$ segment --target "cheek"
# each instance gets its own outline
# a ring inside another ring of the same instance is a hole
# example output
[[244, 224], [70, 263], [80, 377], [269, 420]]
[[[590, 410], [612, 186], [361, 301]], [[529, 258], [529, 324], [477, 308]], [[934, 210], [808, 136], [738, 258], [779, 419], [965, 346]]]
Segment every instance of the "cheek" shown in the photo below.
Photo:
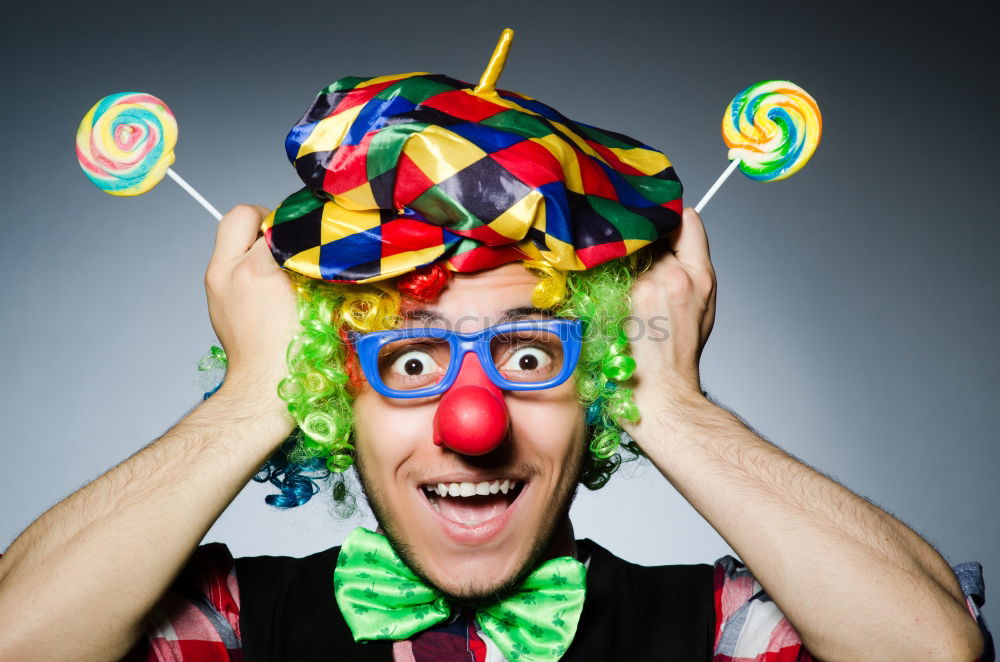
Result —
[[566, 383], [549, 392], [533, 392], [537, 394], [546, 393], [543, 397], [529, 395], [525, 397], [508, 395], [507, 402], [515, 439], [532, 439], [531, 446], [547, 456], [562, 462], [574, 456], [582, 445], [583, 436], [585, 432], [585, 412], [576, 399], [575, 392], [572, 388], [565, 389]]
[[379, 467], [391, 471], [425, 444], [432, 445], [432, 426], [433, 408], [420, 405], [417, 401], [394, 403], [377, 394], [367, 383], [363, 383], [353, 403], [355, 419], [356, 452], [366, 467]]

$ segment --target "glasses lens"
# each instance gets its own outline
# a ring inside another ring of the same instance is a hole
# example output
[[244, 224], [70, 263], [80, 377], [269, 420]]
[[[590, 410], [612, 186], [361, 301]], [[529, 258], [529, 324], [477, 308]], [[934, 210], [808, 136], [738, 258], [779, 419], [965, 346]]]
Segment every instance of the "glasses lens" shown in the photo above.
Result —
[[450, 349], [447, 339], [424, 337], [413, 337], [388, 343], [380, 348], [378, 358], [378, 367], [381, 380], [388, 388], [400, 390], [412, 390], [432, 385], [445, 375], [448, 368]]
[[542, 329], [516, 329], [497, 334], [492, 338], [490, 348], [494, 363], [499, 372], [509, 381], [529, 383], [546, 381], [557, 376], [562, 370], [564, 353], [561, 339], [555, 333]]

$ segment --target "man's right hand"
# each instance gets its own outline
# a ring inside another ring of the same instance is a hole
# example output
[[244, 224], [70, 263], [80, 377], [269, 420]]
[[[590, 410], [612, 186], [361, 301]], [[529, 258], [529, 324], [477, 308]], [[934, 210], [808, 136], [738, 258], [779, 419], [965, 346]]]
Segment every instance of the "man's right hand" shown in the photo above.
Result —
[[237, 390], [247, 397], [263, 399], [258, 406], [285, 409], [276, 396], [276, 385], [287, 373], [285, 358], [290, 341], [299, 329], [295, 294], [286, 272], [277, 265], [259, 229], [269, 210], [258, 206], [241, 205], [232, 209], [221, 219], [217, 233], [215, 249], [205, 273], [205, 283], [211, 322], [228, 358], [228, 368], [224, 388], [230, 392]]

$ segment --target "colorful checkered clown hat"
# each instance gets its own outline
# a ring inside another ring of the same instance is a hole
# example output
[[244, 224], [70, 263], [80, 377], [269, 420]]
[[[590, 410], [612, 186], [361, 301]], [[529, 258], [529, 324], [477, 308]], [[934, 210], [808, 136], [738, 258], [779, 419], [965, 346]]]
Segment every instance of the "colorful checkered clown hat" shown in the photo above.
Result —
[[561, 270], [582, 270], [631, 253], [675, 229], [679, 223], [682, 187], [666, 155], [627, 136], [573, 121], [530, 97], [495, 88], [514, 33], [505, 29], [478, 86], [437, 74], [413, 73], [366, 78], [344, 77], [323, 90], [286, 138], [286, 151], [306, 187], [288, 197], [262, 224], [266, 239], [277, 262], [290, 271], [329, 282], [362, 283], [395, 277], [436, 262], [458, 272], [476, 271], [519, 260], [541, 261]]

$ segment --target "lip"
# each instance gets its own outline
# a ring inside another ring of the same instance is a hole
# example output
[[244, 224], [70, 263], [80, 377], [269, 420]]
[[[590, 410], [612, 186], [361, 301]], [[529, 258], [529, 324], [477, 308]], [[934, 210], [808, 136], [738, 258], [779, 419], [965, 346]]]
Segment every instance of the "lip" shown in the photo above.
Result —
[[[422, 484], [416, 487], [417, 498], [422, 501], [426, 511], [431, 515], [451, 541], [460, 545], [473, 546], [485, 544], [500, 536], [518, 510], [525, 494], [531, 490], [531, 481], [523, 481], [520, 492], [515, 500], [500, 514], [492, 518], [473, 525], [464, 525], [446, 518], [433, 508], [430, 502], [424, 494]], [[474, 482], [458, 480], [442, 480], [438, 482]]]

